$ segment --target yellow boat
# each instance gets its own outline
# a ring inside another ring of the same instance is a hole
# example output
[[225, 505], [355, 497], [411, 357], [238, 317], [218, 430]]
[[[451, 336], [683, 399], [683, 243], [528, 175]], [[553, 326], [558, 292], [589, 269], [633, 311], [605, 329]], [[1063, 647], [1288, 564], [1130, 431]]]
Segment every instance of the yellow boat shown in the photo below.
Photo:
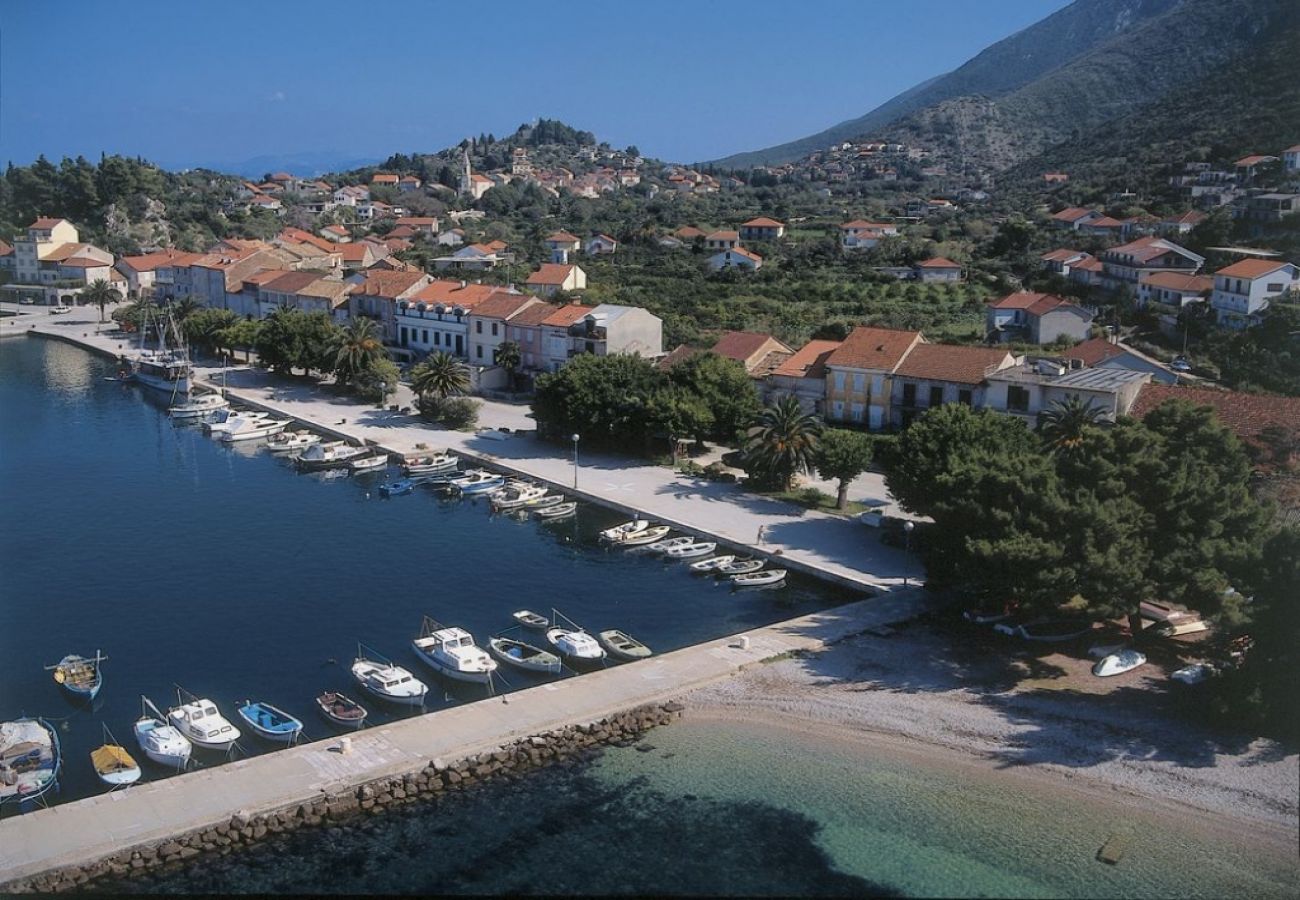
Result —
[[105, 744], [91, 752], [92, 765], [101, 781], [114, 787], [124, 786], [135, 783], [141, 776], [141, 769], [134, 759], [125, 748], [115, 742], [111, 734], [105, 725]]

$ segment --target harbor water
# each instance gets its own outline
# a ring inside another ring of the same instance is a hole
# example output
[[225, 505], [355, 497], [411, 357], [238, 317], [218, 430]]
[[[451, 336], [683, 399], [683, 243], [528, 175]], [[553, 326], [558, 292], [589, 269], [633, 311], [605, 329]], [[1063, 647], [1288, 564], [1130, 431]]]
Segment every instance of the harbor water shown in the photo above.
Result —
[[[550, 523], [490, 511], [486, 500], [446, 500], [424, 486], [411, 495], [382, 500], [376, 489], [386, 475], [300, 474], [257, 442], [220, 444], [193, 426], [177, 426], [164, 414], [168, 398], [113, 381], [114, 363], [64, 343], [32, 338], [0, 342], [0, 574], [0, 720], [39, 714], [58, 726], [65, 758], [59, 802], [100, 791], [88, 755], [103, 740], [102, 723], [134, 753], [131, 725], [140, 713], [142, 693], [164, 709], [176, 703], [177, 687], [212, 700], [239, 726], [235, 705], [244, 699], [265, 700], [304, 720], [306, 740], [333, 736], [312, 700], [323, 690], [342, 690], [368, 706], [372, 723], [419, 713], [364, 697], [347, 670], [360, 642], [411, 670], [430, 685], [427, 710], [486, 697], [485, 686], [446, 681], [423, 666], [410, 647], [424, 615], [468, 629], [479, 641], [516, 626], [510, 613], [523, 607], [548, 615], [555, 608], [591, 633], [617, 627], [663, 652], [855, 599], [856, 595], [797, 577], [780, 590], [732, 590], [725, 581], [692, 575], [686, 565], [600, 546], [595, 534], [623, 517], [585, 504], [577, 517]], [[104, 688], [92, 709], [66, 701], [45, 668], [69, 653], [91, 654], [104, 652]], [[494, 690], [507, 691], [546, 679], [502, 669]], [[274, 752], [246, 729], [236, 754]], [[197, 764], [218, 766], [224, 757], [196, 750]], [[146, 779], [168, 775], [145, 761]], [[541, 634], [515, 634], [544, 645]]]

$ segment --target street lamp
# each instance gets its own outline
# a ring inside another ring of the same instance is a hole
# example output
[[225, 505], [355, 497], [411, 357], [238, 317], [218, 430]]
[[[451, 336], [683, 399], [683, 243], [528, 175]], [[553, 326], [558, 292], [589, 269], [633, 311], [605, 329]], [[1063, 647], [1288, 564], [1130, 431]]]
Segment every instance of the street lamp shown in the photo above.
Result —
[[384, 407], [384, 402], [388, 385], [383, 380], [378, 384], [379, 390], [378, 409], [382, 410]]
[[575, 433], [570, 436], [573, 443], [573, 454], [574, 476], [573, 486], [576, 491], [578, 485], [578, 446], [580, 438], [579, 434]]
[[910, 552], [910, 542], [912, 533], [915, 527], [915, 522], [908, 520], [904, 522], [903, 527], [905, 534], [905, 548], [907, 552]]

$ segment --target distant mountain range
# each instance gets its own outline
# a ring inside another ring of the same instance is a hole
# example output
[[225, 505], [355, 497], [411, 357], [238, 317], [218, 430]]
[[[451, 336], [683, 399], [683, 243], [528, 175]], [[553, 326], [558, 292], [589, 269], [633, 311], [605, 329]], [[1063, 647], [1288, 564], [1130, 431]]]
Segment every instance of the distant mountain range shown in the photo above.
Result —
[[791, 161], [846, 139], [870, 137], [921, 145], [968, 169], [1003, 170], [1064, 142], [1080, 142], [1105, 133], [1105, 126], [1182, 91], [1207, 82], [1220, 71], [1235, 70], [1241, 78], [1254, 78], [1252, 51], [1293, 32], [1300, 18], [1300, 3], [1290, 0], [1080, 0], [985, 50], [958, 69], [917, 86], [864, 115], [798, 141], [715, 161], [719, 167], [738, 168]]
[[322, 151], [310, 151], [297, 153], [262, 155], [240, 161], [207, 161], [196, 163], [161, 163], [162, 167], [173, 171], [200, 168], [238, 175], [250, 179], [260, 179], [265, 173], [286, 172], [297, 177], [316, 177], [329, 172], [347, 171], [374, 165], [382, 161], [381, 157], [359, 157], [354, 153]]

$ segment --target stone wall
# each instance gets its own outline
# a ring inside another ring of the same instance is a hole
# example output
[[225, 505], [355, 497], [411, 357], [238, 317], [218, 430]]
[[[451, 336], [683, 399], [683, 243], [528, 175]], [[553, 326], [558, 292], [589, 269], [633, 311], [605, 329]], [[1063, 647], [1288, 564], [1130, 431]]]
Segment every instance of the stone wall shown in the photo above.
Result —
[[76, 889], [104, 877], [119, 878], [164, 868], [177, 868], [205, 854], [225, 855], [250, 846], [271, 835], [344, 822], [362, 816], [379, 815], [392, 806], [433, 801], [445, 792], [464, 790], [493, 779], [576, 758], [600, 746], [627, 746], [646, 731], [679, 718], [684, 707], [676, 701], [637, 708], [586, 724], [573, 725], [521, 739], [502, 748], [450, 762], [434, 759], [416, 771], [322, 794], [311, 801], [253, 815], [238, 812], [224, 823], [157, 842], [125, 848], [107, 857], [2, 885], [0, 891], [13, 894], [58, 892]]

